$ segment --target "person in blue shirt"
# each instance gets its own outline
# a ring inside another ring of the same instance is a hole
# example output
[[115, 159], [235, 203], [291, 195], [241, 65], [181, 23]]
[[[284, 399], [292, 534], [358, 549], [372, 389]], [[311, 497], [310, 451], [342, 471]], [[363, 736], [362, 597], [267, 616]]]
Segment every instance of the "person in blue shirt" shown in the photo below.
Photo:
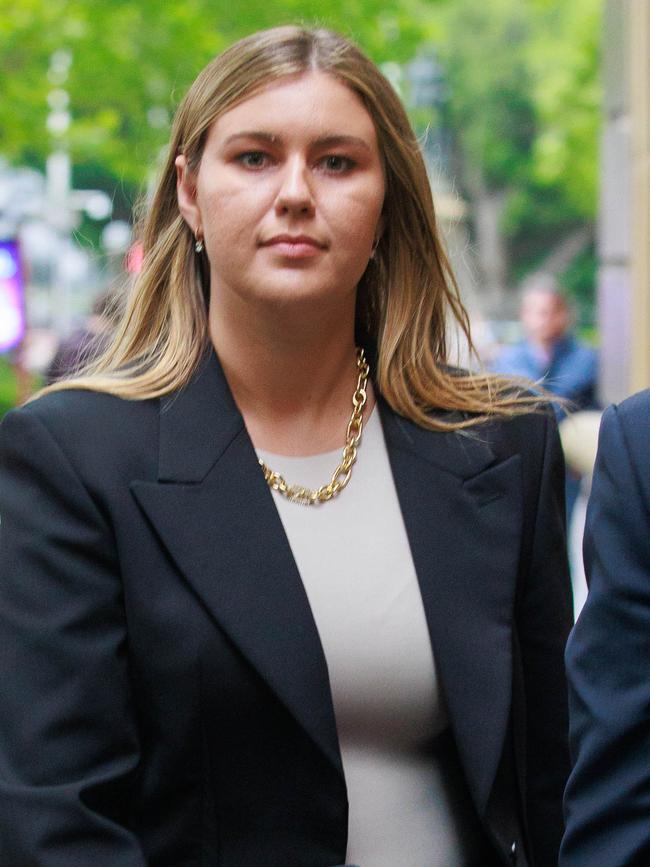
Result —
[[[594, 349], [578, 341], [571, 331], [571, 312], [567, 301], [559, 291], [555, 279], [549, 274], [539, 274], [526, 286], [522, 299], [520, 317], [525, 336], [518, 344], [504, 348], [493, 364], [494, 371], [510, 375], [523, 376], [540, 383], [549, 391], [569, 401], [571, 409], [588, 409], [597, 407], [596, 390], [598, 364], [597, 355]], [[564, 407], [556, 406], [558, 416], [565, 415]]]
[[[540, 272], [530, 279], [524, 288], [520, 311], [520, 317], [525, 337], [517, 344], [505, 347], [491, 366], [493, 371], [509, 375], [522, 376], [541, 384], [550, 392], [564, 399], [567, 403], [553, 404], [559, 421], [569, 411], [598, 408], [596, 393], [598, 369], [597, 353], [593, 348], [579, 342], [571, 330], [572, 316], [568, 302], [559, 290], [555, 278], [550, 274]], [[566, 470], [566, 514], [569, 522], [580, 490], [580, 478], [573, 470]]]

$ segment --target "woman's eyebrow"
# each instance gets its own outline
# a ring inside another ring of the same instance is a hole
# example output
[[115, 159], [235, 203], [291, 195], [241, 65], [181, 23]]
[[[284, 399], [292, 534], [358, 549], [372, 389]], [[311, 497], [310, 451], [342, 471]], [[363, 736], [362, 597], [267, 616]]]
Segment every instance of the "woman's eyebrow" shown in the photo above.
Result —
[[262, 131], [243, 131], [231, 135], [226, 138], [223, 145], [228, 145], [240, 139], [252, 139], [264, 142], [270, 144], [275, 144], [281, 141], [281, 137], [271, 133]]
[[[320, 137], [314, 140], [310, 145], [317, 147], [355, 146], [370, 151], [371, 149], [368, 143], [362, 138], [356, 136], [341, 134], [333, 134]], [[236, 133], [229, 136], [224, 142], [224, 147], [238, 140], [242, 139], [260, 141], [269, 144], [283, 144], [282, 136], [265, 131], [257, 130], [249, 130]]]
[[352, 146], [361, 147], [366, 150], [370, 151], [370, 146], [365, 140], [359, 137], [350, 135], [337, 134], [321, 137], [314, 142], [314, 146], [321, 147]]

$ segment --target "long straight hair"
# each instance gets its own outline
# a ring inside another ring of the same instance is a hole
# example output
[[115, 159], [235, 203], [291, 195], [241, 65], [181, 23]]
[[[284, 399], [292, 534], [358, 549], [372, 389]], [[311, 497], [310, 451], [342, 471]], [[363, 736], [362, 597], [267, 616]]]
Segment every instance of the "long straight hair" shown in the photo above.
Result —
[[[473, 352], [468, 316], [439, 236], [429, 182], [420, 147], [398, 95], [376, 66], [349, 40], [328, 30], [288, 26], [258, 32], [241, 40], [212, 60], [200, 73], [180, 105], [174, 121], [169, 150], [153, 200], [142, 222], [143, 263], [107, 350], [74, 378], [50, 386], [46, 391], [75, 387], [108, 392], [129, 399], [155, 398], [181, 388], [191, 378], [209, 346], [207, 307], [209, 295], [209, 264], [204, 254], [196, 256], [192, 232], [180, 214], [177, 200], [175, 158], [184, 153], [190, 170], [198, 170], [209, 128], [224, 113], [278, 78], [313, 71], [329, 73], [358, 95], [374, 122], [387, 183], [383, 214], [384, 232], [357, 289], [357, 325], [377, 346], [376, 369], [372, 372], [382, 395], [396, 412], [429, 429], [463, 428], [495, 415], [513, 415], [528, 411], [537, 400], [501, 377], [455, 370], [448, 366], [448, 325], [454, 320]], [[429, 411], [436, 408], [460, 411], [447, 419]]]

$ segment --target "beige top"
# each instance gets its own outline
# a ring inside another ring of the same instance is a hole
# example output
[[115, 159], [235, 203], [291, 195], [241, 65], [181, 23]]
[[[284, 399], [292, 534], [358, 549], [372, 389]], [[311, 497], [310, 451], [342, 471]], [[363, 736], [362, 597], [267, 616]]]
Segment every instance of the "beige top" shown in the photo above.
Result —
[[[356, 465], [348, 486], [335, 500], [313, 507], [292, 503], [275, 493], [274, 498], [307, 593], [327, 661], [349, 802], [348, 862], [364, 867], [468, 867], [480, 863], [475, 818], [448, 731], [447, 714], [439, 688], [421, 597], [389, 463], [378, 411], [366, 423]], [[257, 451], [269, 466], [284, 475], [288, 482], [316, 488], [329, 478], [340, 458], [340, 451], [298, 459]]]

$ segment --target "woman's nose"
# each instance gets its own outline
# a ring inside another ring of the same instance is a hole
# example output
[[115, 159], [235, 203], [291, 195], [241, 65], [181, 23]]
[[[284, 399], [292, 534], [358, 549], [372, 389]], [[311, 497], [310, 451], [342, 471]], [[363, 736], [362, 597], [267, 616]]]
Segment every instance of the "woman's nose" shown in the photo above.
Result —
[[296, 158], [286, 162], [281, 175], [281, 183], [276, 200], [276, 211], [282, 214], [294, 214], [309, 215], [314, 212], [315, 204], [308, 167], [302, 159]]

